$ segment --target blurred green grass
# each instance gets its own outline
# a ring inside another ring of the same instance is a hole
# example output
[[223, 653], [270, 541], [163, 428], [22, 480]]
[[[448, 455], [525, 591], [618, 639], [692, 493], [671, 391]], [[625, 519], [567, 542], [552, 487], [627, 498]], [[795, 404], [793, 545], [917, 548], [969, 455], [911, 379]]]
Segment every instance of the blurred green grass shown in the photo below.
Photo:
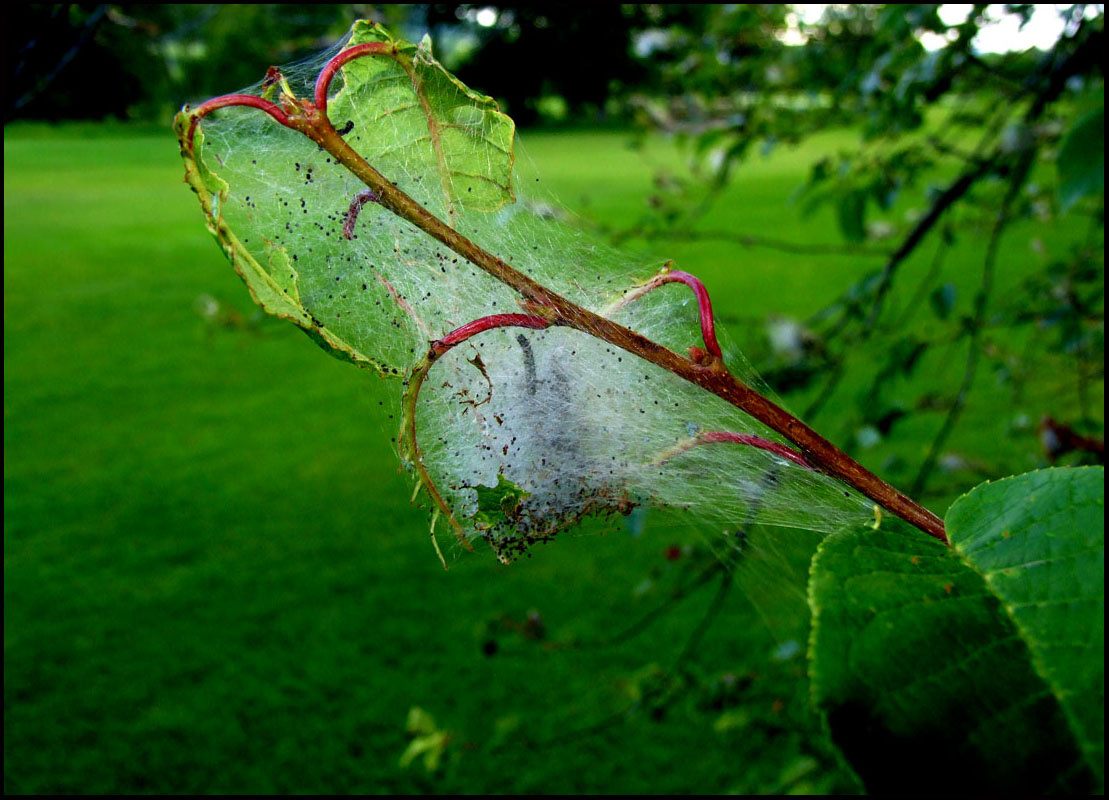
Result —
[[[771, 659], [778, 643], [740, 592], [734, 592], [686, 669], [705, 686], [741, 676], [743, 715], [695, 692], [659, 717], [626, 712], [646, 664], [669, 666], [711, 601], [711, 590], [689, 599], [642, 634], [619, 646], [552, 651], [505, 626], [537, 610], [552, 641], [610, 636], [666, 597], [684, 566], [661, 555], [671, 545], [699, 542], [698, 533], [650, 525], [635, 542], [624, 532], [568, 537], [507, 568], [487, 554], [466, 557], [444, 574], [428, 542], [425, 514], [409, 506], [410, 487], [389, 444], [396, 427], [379, 405], [395, 387], [327, 357], [292, 327], [266, 321], [244, 330], [212, 330], [194, 309], [203, 294], [249, 319], [254, 312], [246, 292], [205, 231], [170, 133], [123, 127], [25, 125], [5, 133], [5, 789], [9, 792], [468, 792], [742, 792], [851, 790], [853, 783], [826, 754], [806, 705], [803, 655]], [[710, 243], [651, 247], [703, 276], [723, 317], [812, 313], [875, 264], [845, 257], [800, 257]], [[527, 156], [552, 192], [610, 225], [635, 219], [651, 181], [650, 163], [681, 169], [680, 155], [661, 140], [633, 152], [625, 134], [579, 132], [525, 136]], [[835, 135], [757, 163], [740, 175], [717, 221], [744, 230], [807, 241], [836, 241], [830, 214], [802, 221], [787, 202], [818, 149], [836, 145]], [[421, 706], [453, 733], [444, 767], [435, 775], [397, 765], [407, 743], [404, 721], [411, 706]], [[974, 420], [1012, 411], [1000, 389], [975, 402], [952, 446], [1014, 462], [1029, 458], [1025, 442], [999, 443]], [[938, 419], [913, 419], [862, 461], [877, 469], [892, 451], [919, 460]], [[917, 379], [952, 387], [962, 373], [957, 355], [930, 361]], [[976, 278], [972, 248], [955, 274], [967, 299]], [[1013, 236], [1008, 257], [1027, 260], [1027, 236]], [[741, 345], [749, 332], [737, 322], [730, 333]], [[834, 405], [825, 416], [836, 436]], [[920, 275], [925, 257], [906, 266]]]

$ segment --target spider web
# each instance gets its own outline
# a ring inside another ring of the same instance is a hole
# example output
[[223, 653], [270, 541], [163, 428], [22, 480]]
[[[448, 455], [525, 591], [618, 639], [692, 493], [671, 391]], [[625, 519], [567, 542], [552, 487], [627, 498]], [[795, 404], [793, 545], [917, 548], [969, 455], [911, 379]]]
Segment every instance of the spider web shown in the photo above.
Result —
[[[700, 432], [729, 431], [785, 443], [779, 435], [716, 396], [580, 330], [503, 328], [482, 333], [443, 354], [428, 371], [414, 411], [419, 462], [450, 514], [429, 503], [432, 518], [449, 517], [454, 554], [483, 539], [505, 562], [591, 516], [620, 523], [633, 509], [658, 508], [719, 538], [753, 522], [826, 533], [872, 518], [872, 503], [833, 479], [764, 449], [734, 444], [688, 445]], [[397, 403], [433, 341], [482, 316], [522, 312], [516, 292], [373, 201], [366, 203], [351, 226], [352, 200], [366, 187], [310, 140], [253, 108], [231, 107], [208, 114], [197, 131], [196, 159], [212, 190], [211, 225], [223, 225], [237, 237], [233, 259], [257, 299], [272, 312], [288, 317], [341, 355], [401, 381]], [[327, 112], [347, 143], [399, 188], [475, 243], [563, 297], [680, 353], [702, 343], [697, 301], [685, 286], [664, 286], [628, 302], [626, 295], [658, 273], [663, 262], [644, 262], [574, 227], [549, 197], [527, 195], [512, 170], [513, 124], [487, 99], [463, 87], [435, 62], [427, 39], [418, 47], [395, 42], [379, 27], [358, 23], [347, 43], [314, 59], [280, 70], [290, 92], [308, 98], [320, 67], [343, 46], [370, 41], [394, 43], [402, 58], [363, 57], [346, 65], [332, 83]], [[733, 374], [754, 387], [764, 386], [739, 352], [725, 341], [723, 358]], [[268, 98], [279, 88], [270, 81], [242, 92]], [[288, 307], [277, 311], [263, 297], [262, 282]], [[230, 253], [229, 234], [216, 233]]]

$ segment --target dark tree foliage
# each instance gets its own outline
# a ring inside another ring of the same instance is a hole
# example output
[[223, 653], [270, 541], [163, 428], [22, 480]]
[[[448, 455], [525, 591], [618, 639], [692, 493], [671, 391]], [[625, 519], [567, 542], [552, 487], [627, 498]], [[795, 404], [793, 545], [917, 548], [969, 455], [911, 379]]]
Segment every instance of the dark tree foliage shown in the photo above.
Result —
[[[858, 131], [858, 147], [816, 160], [798, 196], [802, 215], [831, 206], [846, 244], [824, 251], [882, 257], [881, 265], [808, 320], [791, 321], [794, 346], [753, 353], [771, 383], [802, 398], [805, 419], [837, 403], [846, 439], [878, 441], [915, 413], [934, 415], [934, 438], [922, 464], [904, 475], [914, 493], [926, 490], [985, 367], [1017, 397], [1034, 384], [1073, 386], [1058, 403], [1080, 411], [1061, 421], [1055, 408], [1043, 407], [1038, 439], [1032, 422], [1025, 438], [1047, 463], [1101, 461], [1103, 416], [1092, 400], [1104, 381], [1103, 154], [1104, 89], [1101, 59], [1104, 15], [1100, 6], [1067, 7], [1065, 32], [1051, 50], [981, 55], [973, 41], [998, 13], [1029, 20], [1031, 5], [975, 6], [964, 23], [945, 25], [938, 5], [828, 6], [819, 22], [805, 24], [783, 6], [646, 7], [653, 26], [639, 33], [639, 51], [652, 65], [652, 80], [630, 101], [645, 126], [685, 138], [698, 163], [693, 180], [660, 178], [648, 212], [624, 237], [727, 240], [743, 246], [772, 246], [804, 255], [822, 250], [743, 233], [740, 224], [723, 232], [707, 222], [735, 170], [769, 148], [798, 143], [816, 133], [838, 127]], [[1086, 234], [1041, 255], [1042, 268], [1025, 279], [1018, 293], [996, 298], [999, 244], [1014, 222], [1047, 223], [1063, 213], [1087, 218]], [[907, 380], [927, 356], [954, 345], [966, 358], [952, 369], [952, 392], [911, 397]], [[982, 244], [977, 292], [960, 296], [945, 261], [952, 244], [962, 237]], [[927, 253], [933, 262], [924, 279], [907, 286], [902, 267]], [[849, 403], [836, 396], [843, 386], [862, 383], [868, 387]], [[983, 465], [990, 475], [1014, 471], [1012, 464]], [[909, 201], [916, 206], [909, 218], [893, 212]], [[997, 436], [1008, 435], [1009, 419], [998, 419]], [[929, 50], [920, 41], [926, 36], [945, 45]]]
[[[126, 115], [128, 106], [142, 97], [144, 87], [138, 76], [142, 70], [160, 69], [160, 65], [140, 51], [117, 48], [121, 41], [108, 15], [108, 6], [14, 4], [5, 10], [5, 122], [17, 116], [60, 119]], [[113, 76], [113, 91], [107, 94], [96, 90], [105, 76]]]
[[5, 11], [6, 67], [5, 122], [15, 118], [79, 119], [167, 117], [176, 110], [183, 98], [209, 96], [257, 81], [257, 63], [281, 64], [315, 53], [334, 42], [350, 27], [351, 6], [332, 4], [299, 5], [277, 4], [100, 4], [14, 4]]
[[487, 7], [497, 11], [496, 24], [485, 28], [473, 22], [478, 5], [436, 5], [429, 7], [425, 24], [432, 30], [461, 26], [478, 38], [472, 53], [456, 70], [461, 80], [503, 100], [509, 113], [519, 125], [530, 125], [539, 120], [538, 100], [545, 96], [557, 96], [564, 100], [570, 115], [595, 117], [605, 109], [606, 102], [646, 78], [647, 68], [634, 58], [629, 48], [634, 30], [642, 24], [641, 15], [635, 8], [611, 4], [593, 4], [587, 10], [576, 4], [537, 4]]

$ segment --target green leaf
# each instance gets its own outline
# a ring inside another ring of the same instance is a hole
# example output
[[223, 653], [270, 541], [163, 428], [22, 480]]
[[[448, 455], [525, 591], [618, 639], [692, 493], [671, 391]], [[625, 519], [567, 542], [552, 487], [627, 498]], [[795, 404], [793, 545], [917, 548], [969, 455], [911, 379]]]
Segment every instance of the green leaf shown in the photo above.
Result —
[[1061, 706], [1033, 665], [1028, 646], [984, 579], [950, 548], [906, 526], [886, 522], [880, 530], [860, 529], [825, 539], [812, 563], [809, 594], [814, 623], [810, 643], [810, 669], [814, 702], [825, 716], [832, 738], [871, 792], [911, 790], [920, 793], [1089, 791], [1095, 784]]
[[182, 143], [182, 152], [186, 168], [185, 181], [197, 195], [206, 218], [208, 229], [248, 288], [254, 301], [268, 313], [294, 322], [333, 355], [360, 365], [373, 367], [385, 374], [389, 369], [332, 329], [324, 330], [325, 326], [301, 302], [298, 285], [300, 276], [292, 264], [286, 249], [263, 237], [261, 247], [249, 247], [249, 238], [243, 239], [233, 230], [224, 212], [230, 192], [229, 184], [212, 170], [204, 158], [193, 158], [193, 153], [203, 152], [205, 145], [205, 133], [199, 129], [195, 133], [191, 150], [184, 143], [190, 119], [184, 111], [175, 118], [175, 128]]
[[813, 164], [808, 182], [811, 187], [828, 179], [832, 175], [831, 161], [827, 156]]
[[861, 190], [854, 190], [841, 195], [838, 199], [836, 206], [837, 219], [841, 232], [849, 242], [859, 242], [864, 240], [866, 236], [865, 222], [866, 194]]
[[980, 572], [1031, 651], [1034, 664], [1062, 708], [1100, 784], [1104, 777], [1104, 468], [1086, 468], [1045, 470], [981, 485], [955, 502], [946, 517], [951, 544]]
[[451, 740], [451, 731], [440, 730], [431, 715], [419, 707], [413, 706], [409, 712], [406, 724], [406, 732], [413, 737], [399, 759], [398, 764], [401, 768], [407, 768], [421, 755], [425, 770], [430, 773], [436, 772], [441, 763], [442, 758]]
[[504, 524], [513, 525], [519, 516], [519, 508], [522, 501], [530, 496], [530, 492], [525, 491], [512, 481], [506, 479], [503, 474], [498, 474], [498, 482], [496, 487], [474, 486], [477, 499], [477, 511], [473, 518], [474, 522], [485, 529]]
[[1059, 174], [1059, 188], [1061, 205], [1064, 212], [1085, 196], [1102, 192], [1104, 188], [1104, 105], [1077, 119], [1066, 135], [1057, 156], [1057, 167]]
[[417, 706], [412, 706], [409, 711], [406, 722], [406, 730], [410, 735], [417, 736], [424, 736], [432, 734], [439, 730], [432, 716], [422, 708]]
[[175, 129], [182, 144], [182, 153], [186, 168], [185, 181], [197, 195], [206, 218], [207, 227], [248, 288], [254, 301], [268, 313], [292, 321], [308, 332], [322, 347], [338, 357], [360, 365], [375, 367], [384, 374], [388, 369], [336, 331], [325, 327], [301, 301], [299, 289], [299, 274], [293, 266], [286, 249], [275, 245], [272, 240], [263, 236], [260, 247], [249, 247], [249, 237], [243, 239], [233, 230], [225, 212], [232, 192], [229, 183], [212, 170], [207, 160], [193, 156], [205, 149], [206, 136], [202, 129], [196, 129], [191, 149], [184, 145], [191, 117], [183, 111], [175, 119]]
[[392, 58], [357, 58], [343, 67], [344, 87], [328, 104], [329, 117], [354, 123], [355, 141], [371, 143], [365, 157], [387, 176], [402, 172], [437, 177], [443, 201], [439, 213], [452, 223], [461, 207], [471, 211], [492, 211], [515, 201], [512, 185], [514, 122], [499, 110], [494, 100], [465, 86], [433, 59], [431, 41], [426, 35], [419, 46], [393, 38], [382, 26], [362, 20], [354, 24], [348, 47], [371, 42], [384, 42], [394, 46]]
[[413, 739], [402, 754], [398, 762], [398, 766], [405, 768], [411, 765], [416, 758], [422, 756], [425, 770], [430, 773], [435, 772], [440, 765], [443, 755], [450, 740], [449, 734], [445, 732], [437, 732], [423, 736], [419, 736]]
[[[258, 303], [270, 314], [293, 321], [335, 357], [377, 370], [384, 376], [400, 376], [411, 359], [413, 338], [425, 343], [450, 329], [445, 325], [431, 331], [431, 317], [463, 321], [479, 315], [474, 276], [434, 280], [429, 264], [413, 264], [419, 233], [404, 229], [381, 207], [369, 202], [361, 212], [353, 241], [341, 234], [351, 200], [366, 187], [299, 132], [285, 128], [257, 109], [229, 108], [202, 118], [190, 143], [188, 132], [196, 119], [187, 107], [175, 120], [188, 183], [198, 195], [209, 228]], [[350, 60], [332, 81], [327, 114], [352, 148], [432, 212], [451, 225], [496, 211], [515, 200], [512, 187], [514, 125], [490, 98], [467, 88], [434, 61], [429, 40], [417, 45], [393, 39], [380, 25], [355, 23], [347, 47], [376, 41], [392, 45], [385, 53]], [[282, 92], [290, 86], [315, 81], [314, 73], [281, 77]], [[427, 311], [404, 295], [440, 301]], [[419, 288], [405, 278], [419, 269], [427, 270]], [[483, 289], [484, 297], [493, 300], [495, 290]], [[507, 302], [512, 293], [499, 292]]]
[[955, 302], [957, 291], [955, 285], [950, 282], [938, 287], [931, 292], [929, 298], [932, 308], [937, 317], [946, 320], [949, 316]]

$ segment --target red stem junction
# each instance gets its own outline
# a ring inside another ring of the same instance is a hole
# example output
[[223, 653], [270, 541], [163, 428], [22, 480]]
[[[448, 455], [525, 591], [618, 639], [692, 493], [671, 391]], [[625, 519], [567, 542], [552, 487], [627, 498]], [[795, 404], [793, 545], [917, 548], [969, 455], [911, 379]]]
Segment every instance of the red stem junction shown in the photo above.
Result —
[[314, 89], [314, 102], [315, 108], [321, 116], [326, 116], [327, 104], [327, 94], [331, 81], [341, 67], [353, 60], [366, 55], [385, 55], [395, 53], [396, 49], [392, 46], [382, 42], [374, 42], [360, 44], [344, 50], [328, 61], [319, 74]]

